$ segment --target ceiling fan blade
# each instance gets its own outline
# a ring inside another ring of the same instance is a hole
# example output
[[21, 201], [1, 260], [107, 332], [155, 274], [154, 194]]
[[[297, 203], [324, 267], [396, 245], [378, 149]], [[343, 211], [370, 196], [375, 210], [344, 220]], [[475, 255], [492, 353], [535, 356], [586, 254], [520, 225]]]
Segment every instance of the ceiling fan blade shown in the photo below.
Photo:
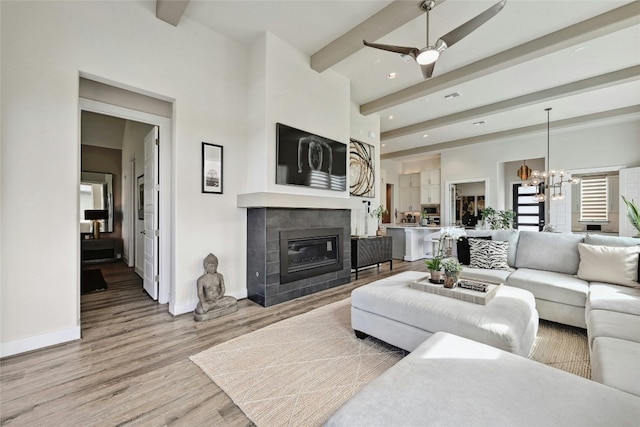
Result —
[[435, 62], [434, 62], [430, 64], [421, 65], [421, 69], [424, 77], [426, 79], [431, 78], [434, 70], [435, 64]]
[[365, 40], [363, 40], [364, 45], [370, 47], [383, 50], [411, 56], [415, 59], [416, 53], [420, 50], [416, 48], [390, 45], [370, 43]]
[[483, 12], [440, 38], [445, 43], [448, 48], [462, 39], [481, 26], [502, 10], [507, 0], [502, 0]]

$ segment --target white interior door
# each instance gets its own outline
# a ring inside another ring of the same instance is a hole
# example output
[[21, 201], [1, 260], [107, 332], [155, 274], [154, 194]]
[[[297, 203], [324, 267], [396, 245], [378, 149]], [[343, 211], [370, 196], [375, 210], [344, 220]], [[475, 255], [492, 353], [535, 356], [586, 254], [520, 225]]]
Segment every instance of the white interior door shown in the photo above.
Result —
[[158, 283], [159, 279], [158, 274], [159, 269], [158, 262], [158, 181], [158, 127], [156, 126], [145, 136], [144, 143], [145, 158], [144, 167], [144, 263], [143, 285], [144, 289], [154, 300], [158, 300]]
[[[640, 167], [633, 168], [621, 169], [619, 172], [619, 194], [629, 200], [634, 200], [638, 205], [640, 202]], [[628, 219], [626, 205], [620, 196], [619, 211], [619, 236], [635, 237], [638, 233], [638, 232]]]
[[[547, 189], [547, 202], [549, 205], [549, 224], [555, 225], [555, 232], [570, 233], [572, 232], [571, 202], [572, 198], [572, 184], [568, 183], [562, 186], [562, 191], [565, 195], [564, 199], [552, 201], [551, 196], [553, 193], [551, 189]], [[571, 174], [567, 173], [565, 175], [565, 179], [571, 179]]]

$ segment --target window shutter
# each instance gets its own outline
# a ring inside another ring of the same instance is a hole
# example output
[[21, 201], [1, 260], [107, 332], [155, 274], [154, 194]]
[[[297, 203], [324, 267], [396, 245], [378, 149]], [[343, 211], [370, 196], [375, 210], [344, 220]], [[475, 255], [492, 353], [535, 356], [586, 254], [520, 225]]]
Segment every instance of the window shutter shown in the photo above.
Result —
[[580, 221], [608, 221], [608, 201], [607, 197], [608, 191], [608, 181], [606, 176], [586, 176], [581, 179], [580, 215]]

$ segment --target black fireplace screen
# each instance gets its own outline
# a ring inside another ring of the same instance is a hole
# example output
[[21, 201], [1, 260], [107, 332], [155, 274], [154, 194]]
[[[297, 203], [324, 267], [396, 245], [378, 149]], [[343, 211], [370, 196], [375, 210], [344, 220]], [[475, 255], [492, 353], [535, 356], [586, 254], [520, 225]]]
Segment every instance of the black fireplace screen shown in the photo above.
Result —
[[341, 228], [325, 228], [321, 229], [297, 230], [280, 231], [280, 282], [285, 283], [322, 274], [333, 271], [341, 270], [343, 266], [342, 259], [342, 249]]

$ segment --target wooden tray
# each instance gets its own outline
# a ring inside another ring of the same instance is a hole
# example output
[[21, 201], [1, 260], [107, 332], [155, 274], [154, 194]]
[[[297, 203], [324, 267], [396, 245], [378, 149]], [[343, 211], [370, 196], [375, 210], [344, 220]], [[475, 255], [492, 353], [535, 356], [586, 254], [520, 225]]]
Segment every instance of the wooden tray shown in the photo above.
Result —
[[[409, 287], [413, 289], [438, 295], [457, 299], [476, 304], [485, 305], [489, 303], [503, 286], [503, 284], [495, 284], [485, 283], [489, 286], [487, 292], [483, 292], [460, 288], [457, 287], [452, 289], [446, 288], [439, 284], [434, 284], [430, 282], [430, 276], [426, 276], [422, 278], [409, 283]], [[473, 281], [473, 282], [484, 283], [484, 282]]]

